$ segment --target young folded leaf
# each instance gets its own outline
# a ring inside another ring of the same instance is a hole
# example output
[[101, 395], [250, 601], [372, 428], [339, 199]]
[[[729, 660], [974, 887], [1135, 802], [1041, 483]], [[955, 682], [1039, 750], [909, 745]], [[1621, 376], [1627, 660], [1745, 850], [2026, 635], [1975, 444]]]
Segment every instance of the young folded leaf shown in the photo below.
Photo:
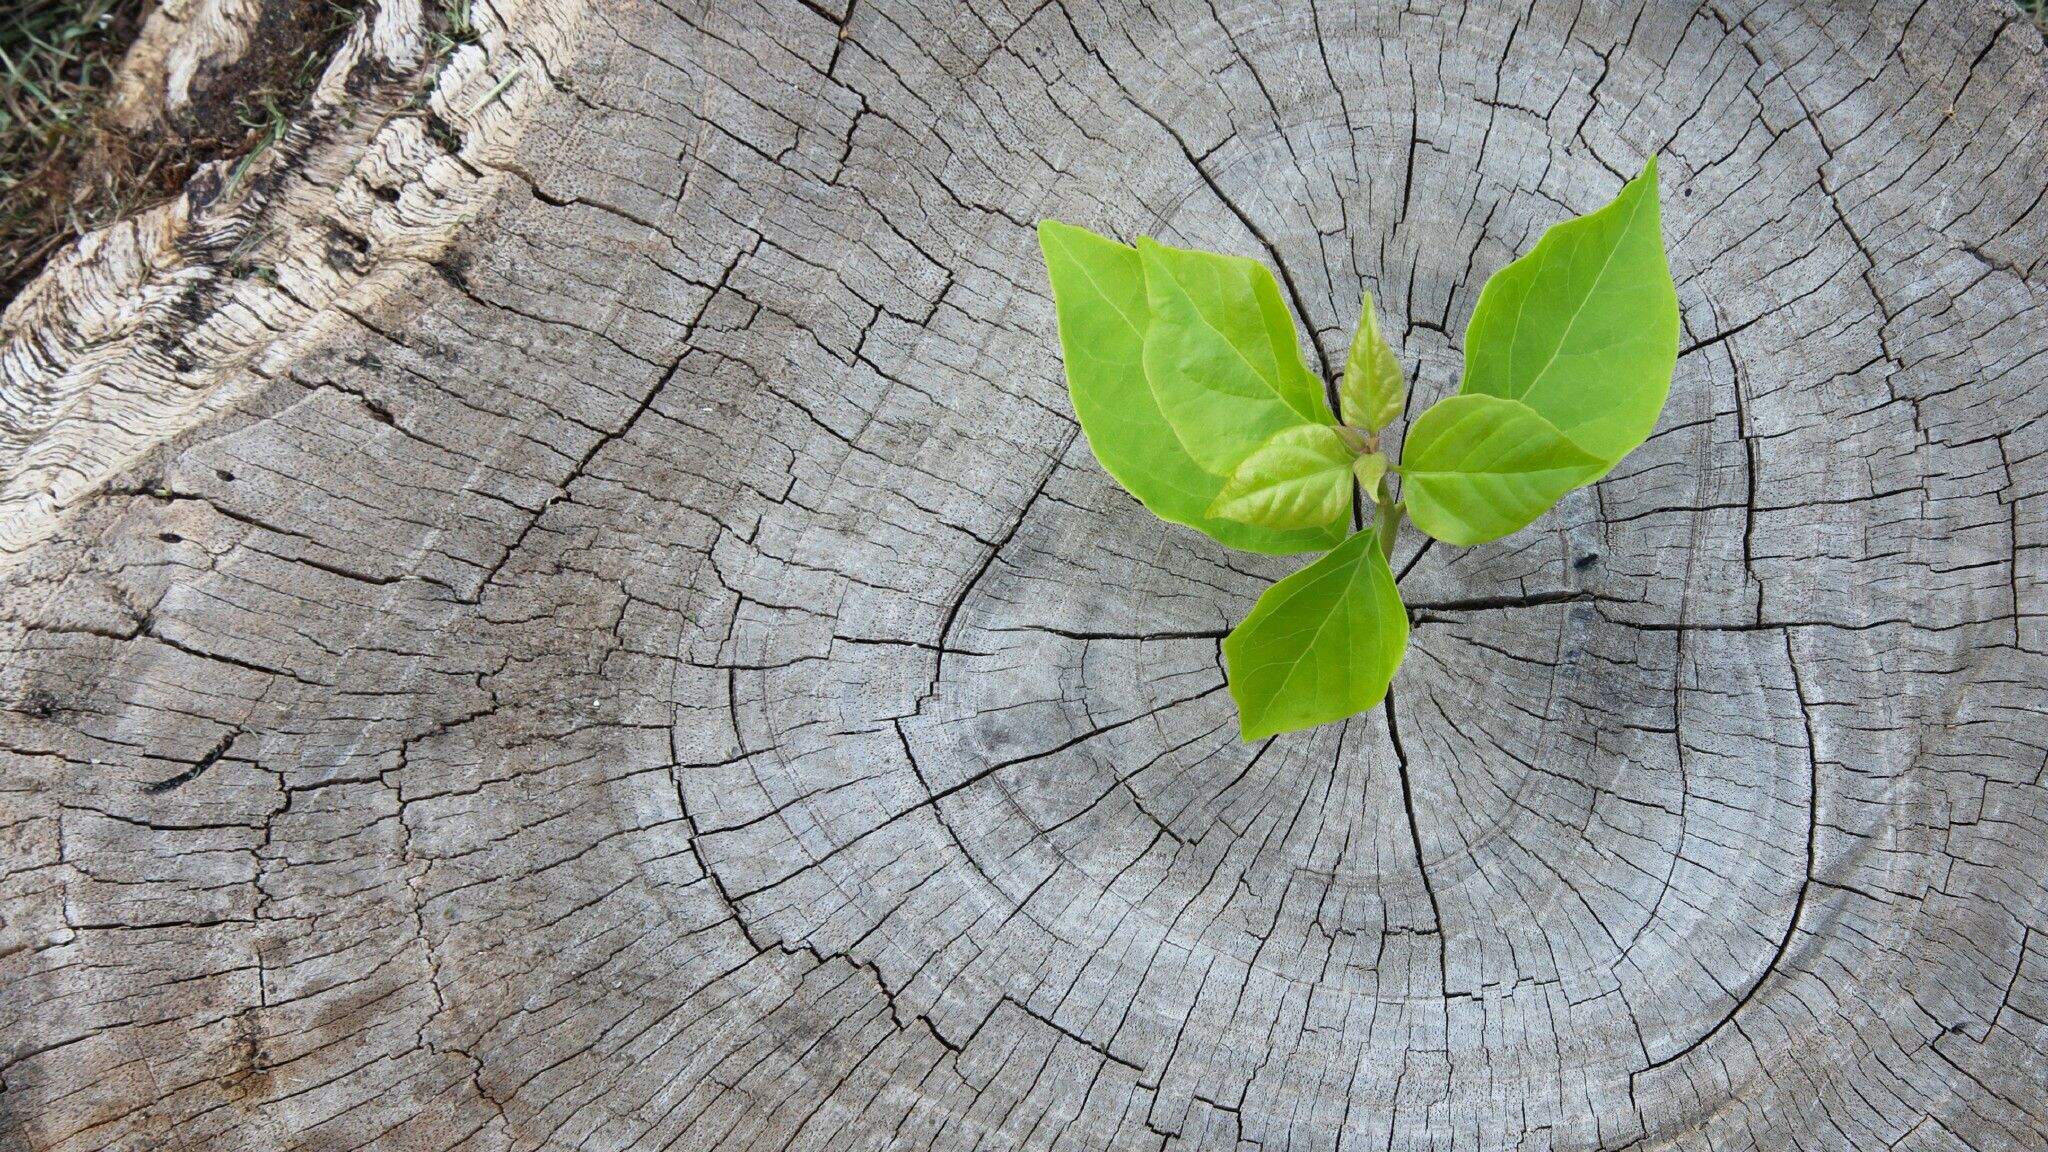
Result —
[[1406, 385], [1393, 350], [1380, 333], [1371, 293], [1364, 293], [1360, 320], [1353, 336], [1340, 387], [1340, 405], [1344, 423], [1376, 433], [1386, 427], [1401, 414], [1406, 401]]
[[1378, 452], [1369, 452], [1358, 457], [1353, 464], [1353, 470], [1358, 484], [1364, 491], [1369, 499], [1378, 501], [1377, 491], [1380, 483], [1389, 470], [1389, 463], [1386, 457]]
[[1465, 334], [1466, 369], [1460, 392], [1520, 400], [1603, 465], [1587, 482], [1598, 478], [1650, 435], [1667, 397], [1677, 355], [1678, 306], [1661, 234], [1655, 158], [1610, 204], [1590, 214], [1550, 227], [1531, 251], [1500, 270], [1484, 286]]
[[1462, 395], [1446, 398], [1424, 412], [1406, 434], [1402, 467], [1403, 495], [1410, 516], [1422, 531], [1444, 542], [1462, 546], [1496, 539], [1528, 525], [1566, 493], [1604, 470], [1605, 463], [1577, 447], [1525, 404], [1492, 396]]
[[1248, 616], [1223, 641], [1229, 689], [1239, 709], [1241, 738], [1247, 741], [1343, 719], [1382, 701], [1405, 651], [1410, 626], [1387, 561], [1372, 531], [1353, 533], [1335, 549], [1267, 589]]
[[1225, 477], [1275, 432], [1304, 424], [1334, 425], [1321, 382], [1304, 364], [1295, 325], [1271, 272], [1262, 264], [1245, 258], [1169, 247], [1141, 237], [1137, 243], [1152, 320], [1144, 336], [1144, 371], [1160, 410], [1190, 456], [1205, 468]]
[[1342, 539], [1342, 524], [1322, 530], [1284, 532], [1209, 516], [1206, 511], [1225, 479], [1203, 468], [1188, 454], [1165, 419], [1143, 374], [1142, 356], [1150, 315], [1140, 257], [1135, 249], [1077, 227], [1047, 219], [1039, 225], [1039, 236], [1053, 290], [1070, 397], [1093, 453], [1114, 479], [1160, 518], [1197, 529], [1228, 546], [1272, 555], [1327, 549]]
[[1236, 468], [1207, 512], [1211, 515], [1280, 530], [1329, 527], [1340, 522], [1351, 509], [1353, 451], [1336, 429], [1325, 425], [1299, 425], [1274, 434]]

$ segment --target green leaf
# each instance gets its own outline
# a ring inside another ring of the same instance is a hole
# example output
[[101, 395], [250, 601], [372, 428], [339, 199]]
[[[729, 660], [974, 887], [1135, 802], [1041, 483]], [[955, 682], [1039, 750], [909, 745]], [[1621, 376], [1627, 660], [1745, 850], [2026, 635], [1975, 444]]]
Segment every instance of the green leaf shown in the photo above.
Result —
[[1577, 447], [1525, 403], [1483, 395], [1461, 395], [1444, 399], [1424, 412], [1406, 434], [1402, 466], [1403, 494], [1409, 515], [1424, 532], [1451, 545], [1469, 545], [1503, 537], [1535, 520], [1565, 493], [1603, 472], [1608, 464]]
[[1342, 525], [1322, 530], [1283, 532], [1208, 516], [1206, 510], [1224, 484], [1224, 478], [1201, 467], [1186, 451], [1164, 417], [1143, 373], [1144, 338], [1151, 318], [1138, 251], [1081, 228], [1046, 219], [1039, 225], [1039, 236], [1053, 290], [1070, 397], [1092, 451], [1110, 475], [1158, 517], [1202, 531], [1227, 546], [1271, 555], [1326, 549], [1342, 539]]
[[1340, 388], [1340, 404], [1345, 423], [1375, 432], [1382, 430], [1401, 414], [1406, 400], [1406, 386], [1399, 364], [1391, 347], [1380, 333], [1370, 291], [1364, 294], [1360, 321], [1354, 333]]
[[1251, 740], [1339, 720], [1377, 704], [1384, 696], [1405, 651], [1410, 626], [1390, 569], [1373, 532], [1359, 532], [1319, 559], [1267, 589], [1248, 616], [1223, 641], [1229, 689], [1239, 708], [1241, 738]]
[[1461, 392], [1520, 400], [1603, 464], [1594, 480], [1649, 436], [1667, 397], [1677, 355], [1678, 306], [1662, 239], [1654, 157], [1608, 206], [1549, 228], [1530, 252], [1500, 270], [1485, 284], [1465, 335], [1466, 368]]
[[1276, 529], [1321, 528], [1336, 525], [1351, 508], [1353, 451], [1335, 427], [1303, 424], [1276, 433], [1238, 466], [1208, 509], [1208, 514]]
[[1389, 463], [1386, 457], [1378, 452], [1369, 452], [1358, 457], [1353, 463], [1353, 468], [1358, 484], [1367, 494], [1368, 498], [1377, 502], [1379, 484], [1388, 472]]
[[1144, 371], [1160, 410], [1190, 457], [1207, 470], [1225, 476], [1277, 431], [1302, 424], [1336, 424], [1325, 403], [1321, 382], [1304, 365], [1294, 323], [1270, 271], [1262, 263], [1239, 257], [1173, 248], [1142, 237], [1137, 243], [1152, 320], [1144, 338]]

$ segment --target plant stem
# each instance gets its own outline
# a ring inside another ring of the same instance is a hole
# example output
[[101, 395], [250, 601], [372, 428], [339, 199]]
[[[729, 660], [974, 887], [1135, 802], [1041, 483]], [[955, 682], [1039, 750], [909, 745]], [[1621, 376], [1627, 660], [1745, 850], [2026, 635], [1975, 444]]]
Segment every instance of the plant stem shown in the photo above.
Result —
[[1397, 538], [1403, 510], [1402, 506], [1392, 500], [1386, 478], [1382, 476], [1375, 498], [1375, 527], [1384, 556], [1391, 562]]

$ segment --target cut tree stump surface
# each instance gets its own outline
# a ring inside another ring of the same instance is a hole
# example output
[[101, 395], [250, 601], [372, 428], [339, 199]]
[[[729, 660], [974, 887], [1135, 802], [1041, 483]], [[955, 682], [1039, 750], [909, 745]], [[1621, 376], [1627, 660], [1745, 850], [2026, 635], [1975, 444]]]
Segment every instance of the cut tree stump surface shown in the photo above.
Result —
[[[105, 1149], [2040, 1149], [2048, 1145], [2048, 77], [2039, 29], [1995, 4], [1678, 6], [1237, 4], [633, 3], [565, 14], [525, 132], [489, 174], [499, 190], [443, 252], [387, 272], [388, 292], [323, 314], [332, 331], [153, 442], [3, 561], [0, 1149]], [[1555, 221], [1600, 205], [1654, 152], [1685, 325], [1672, 397], [1656, 436], [1610, 476], [1507, 542], [1399, 552], [1414, 641], [1385, 710], [1251, 746], [1237, 741], [1218, 640], [1296, 560], [1239, 555], [1150, 517], [1094, 464], [1066, 400], [1034, 222], [1044, 216], [1267, 260], [1331, 366], [1370, 287], [1424, 404], [1456, 387], [1461, 332], [1484, 280]], [[77, 435], [110, 410], [87, 403], [58, 421]]]

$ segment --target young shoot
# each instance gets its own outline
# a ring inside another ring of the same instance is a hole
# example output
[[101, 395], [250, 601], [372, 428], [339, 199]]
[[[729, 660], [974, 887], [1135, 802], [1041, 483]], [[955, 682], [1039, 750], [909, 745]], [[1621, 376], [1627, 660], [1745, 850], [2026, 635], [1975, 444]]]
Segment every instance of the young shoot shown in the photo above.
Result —
[[1410, 624], [1389, 565], [1403, 518], [1431, 538], [1462, 547], [1495, 540], [1528, 526], [1571, 490], [1597, 481], [1649, 436], [1663, 407], [1676, 363], [1679, 316], [1663, 240], [1654, 159], [1606, 207], [1550, 227], [1530, 250], [1485, 283], [1466, 330], [1461, 387], [1408, 422], [1397, 461], [1382, 437], [1406, 412], [1408, 384], [1366, 293], [1331, 412], [1322, 381], [1304, 362], [1294, 320], [1269, 269], [1244, 257], [1173, 248], [1141, 236], [1133, 247], [1052, 219], [1039, 224], [1072, 402], [1093, 452], [1112, 477], [1155, 514], [1235, 548], [1268, 554], [1321, 553], [1270, 588], [1222, 643], [1228, 681], [1246, 741], [1341, 720], [1382, 701], [1405, 652]]

